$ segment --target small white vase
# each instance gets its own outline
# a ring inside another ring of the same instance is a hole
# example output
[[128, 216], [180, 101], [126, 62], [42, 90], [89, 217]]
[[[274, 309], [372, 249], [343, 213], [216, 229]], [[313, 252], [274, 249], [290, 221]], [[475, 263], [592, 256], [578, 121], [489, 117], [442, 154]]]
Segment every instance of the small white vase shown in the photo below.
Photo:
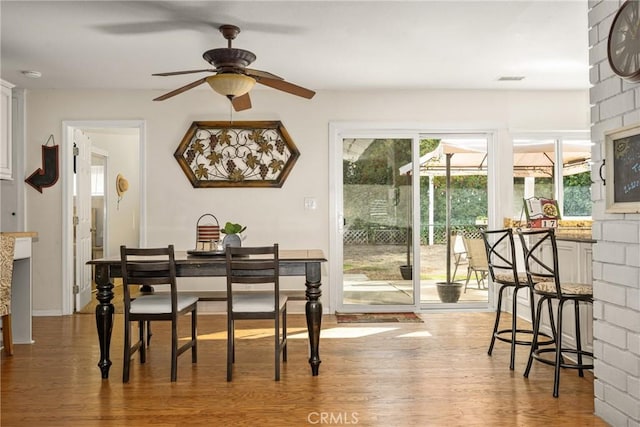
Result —
[[223, 247], [229, 246], [236, 247], [240, 247], [241, 245], [241, 239], [239, 235], [237, 234], [226, 234], [224, 238], [223, 239]]

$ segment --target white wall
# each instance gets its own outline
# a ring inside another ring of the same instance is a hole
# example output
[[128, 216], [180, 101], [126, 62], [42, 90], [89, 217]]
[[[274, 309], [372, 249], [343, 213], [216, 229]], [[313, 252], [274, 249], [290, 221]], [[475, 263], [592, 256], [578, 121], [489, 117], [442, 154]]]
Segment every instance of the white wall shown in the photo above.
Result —
[[597, 144], [591, 152], [594, 163], [592, 194], [594, 203], [593, 214], [593, 236], [598, 241], [593, 250], [594, 304], [595, 403], [596, 414], [614, 426], [640, 426], [640, 214], [605, 214], [605, 188], [597, 174], [604, 155], [604, 132], [640, 122], [640, 85], [626, 82], [614, 75], [607, 61], [607, 37], [614, 15], [623, 1], [590, 1], [589, 25], [591, 76], [592, 89], [590, 95], [592, 106], [592, 141]]
[[[32, 91], [28, 93], [26, 149], [27, 171], [39, 167], [41, 142], [52, 132], [60, 142], [62, 120], [146, 120], [147, 243], [151, 245], [173, 242], [178, 250], [194, 248], [195, 224], [201, 214], [211, 212], [223, 223], [229, 220], [247, 225], [245, 244], [268, 244], [277, 241], [284, 248], [320, 248], [329, 256], [329, 202], [328, 127], [330, 121], [356, 121], [421, 123], [426, 130], [473, 128], [497, 130], [502, 133], [525, 130], [564, 130], [587, 129], [589, 125], [588, 95], [586, 91], [551, 92], [467, 91], [415, 91], [319, 92], [313, 100], [306, 100], [269, 89], [252, 91], [253, 110], [233, 114], [233, 120], [281, 120], [301, 152], [299, 159], [282, 188], [228, 188], [194, 189], [181, 170], [173, 154], [192, 121], [226, 121], [230, 119], [229, 106], [225, 99], [206, 89], [190, 91], [164, 102], [151, 102], [160, 93], [152, 91]], [[34, 247], [34, 313], [61, 310], [61, 184], [39, 193], [27, 190], [28, 229], [39, 231], [39, 242]], [[328, 270], [323, 270], [323, 302], [329, 302]], [[318, 209], [314, 211], [304, 210], [304, 197], [316, 197]]]

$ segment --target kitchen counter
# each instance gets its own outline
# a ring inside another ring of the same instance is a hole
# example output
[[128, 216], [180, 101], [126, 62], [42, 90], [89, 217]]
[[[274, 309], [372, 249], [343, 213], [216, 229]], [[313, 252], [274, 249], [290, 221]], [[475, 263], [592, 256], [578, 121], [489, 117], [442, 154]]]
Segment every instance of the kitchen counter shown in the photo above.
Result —
[[0, 232], [0, 234], [5, 235], [12, 236], [16, 238], [35, 238], [39, 235], [38, 234], [37, 232], [28, 231], [26, 232]]
[[556, 240], [579, 242], [580, 243], [597, 243], [592, 237], [591, 230], [568, 230], [558, 229], [556, 232]]
[[[597, 243], [592, 237], [592, 228], [591, 230], [592, 221], [588, 220], [559, 220], [558, 225], [555, 232], [557, 240], [566, 241], [570, 241], [582, 243]], [[527, 228], [526, 221], [519, 221], [508, 218], [504, 218], [504, 226], [506, 227], [515, 229], [520, 227]]]

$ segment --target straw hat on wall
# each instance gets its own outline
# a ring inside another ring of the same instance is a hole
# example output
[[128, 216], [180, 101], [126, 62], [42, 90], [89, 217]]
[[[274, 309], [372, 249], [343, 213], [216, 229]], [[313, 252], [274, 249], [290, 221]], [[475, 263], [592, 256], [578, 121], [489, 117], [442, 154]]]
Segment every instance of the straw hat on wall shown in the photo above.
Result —
[[128, 180], [121, 174], [118, 174], [116, 178], [116, 190], [118, 198], [117, 203], [117, 208], [119, 211], [119, 204], [123, 197], [123, 194], [128, 190], [129, 186]]

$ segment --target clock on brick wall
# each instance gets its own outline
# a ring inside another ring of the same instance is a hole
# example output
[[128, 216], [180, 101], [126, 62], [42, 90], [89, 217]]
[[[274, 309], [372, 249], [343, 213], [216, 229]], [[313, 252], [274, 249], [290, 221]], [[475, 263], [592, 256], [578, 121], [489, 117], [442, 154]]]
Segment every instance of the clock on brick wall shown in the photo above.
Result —
[[607, 50], [608, 60], [611, 67], [615, 74], [629, 81], [636, 82], [640, 82], [640, 0], [627, 0], [619, 9], [614, 18], [609, 34]]

